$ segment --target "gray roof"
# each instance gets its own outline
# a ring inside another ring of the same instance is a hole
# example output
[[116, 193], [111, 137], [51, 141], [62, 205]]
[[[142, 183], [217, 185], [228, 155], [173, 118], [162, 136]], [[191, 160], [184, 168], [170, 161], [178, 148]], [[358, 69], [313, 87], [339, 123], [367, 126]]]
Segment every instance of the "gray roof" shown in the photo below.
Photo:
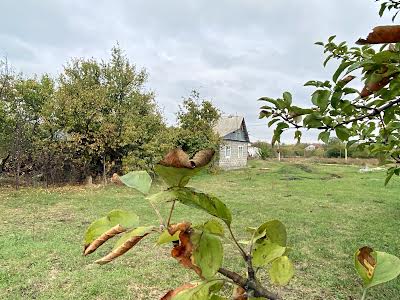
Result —
[[222, 116], [214, 127], [214, 131], [220, 135], [222, 137], [223, 137], [233, 132], [241, 129], [243, 123], [243, 127], [245, 134], [247, 141], [248, 139], [248, 135], [246, 126], [244, 121], [244, 117], [242, 116]]

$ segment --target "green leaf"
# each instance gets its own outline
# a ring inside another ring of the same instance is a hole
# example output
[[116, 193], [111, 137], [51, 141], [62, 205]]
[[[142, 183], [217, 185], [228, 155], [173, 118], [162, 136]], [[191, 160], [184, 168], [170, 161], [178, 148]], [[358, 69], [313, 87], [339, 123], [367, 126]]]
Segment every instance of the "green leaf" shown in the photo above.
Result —
[[304, 126], [308, 128], [317, 128], [323, 125], [322, 121], [321, 120], [321, 116], [314, 113], [313, 113], [306, 116], [303, 121]]
[[122, 182], [123, 183], [127, 186], [135, 189], [144, 194], [148, 193], [151, 187], [152, 181], [152, 179], [149, 174], [145, 171], [132, 171], [134, 172], [130, 172], [123, 176], [119, 177]]
[[321, 112], [324, 112], [328, 106], [329, 102], [330, 94], [331, 96], [331, 91], [329, 90], [317, 90], [313, 93], [312, 98], [312, 103], [320, 108]]
[[278, 122], [276, 129], [275, 127], [274, 133], [271, 144], [274, 145], [276, 141], [277, 142], [280, 142], [280, 137], [282, 133], [284, 130], [285, 129], [289, 128], [289, 126], [288, 124], [284, 122], [280, 122], [279, 124]]
[[396, 167], [392, 167], [388, 169], [387, 172], [385, 182], [385, 184], [383, 185], [387, 186], [387, 185], [393, 176], [396, 169]]
[[338, 69], [335, 72], [332, 78], [335, 83], [336, 83], [339, 77], [346, 68], [353, 64], [353, 62], [349, 61], [344, 61], [339, 65]]
[[328, 143], [330, 135], [330, 132], [328, 131], [324, 131], [326, 132], [321, 132], [318, 137], [318, 139], [324, 142], [324, 143]]
[[350, 130], [349, 129], [342, 125], [335, 128], [335, 132], [338, 138], [343, 141], [347, 141], [349, 138], [351, 134]]
[[182, 187], [184, 188], [175, 188], [171, 190], [175, 195], [177, 200], [183, 204], [200, 209], [214, 216], [219, 218], [224, 221], [229, 227], [232, 221], [232, 216], [230, 211], [224, 203], [216, 197], [211, 195], [196, 191], [192, 188]]
[[257, 100], [262, 101], [264, 101], [269, 102], [275, 105], [275, 107], [279, 107], [278, 101], [272, 98], [268, 97], [262, 97]]
[[116, 249], [128, 240], [132, 238], [132, 237], [141, 236], [142, 236], [151, 232], [154, 231], [155, 227], [153, 226], [147, 226], [145, 227], [138, 227], [122, 235], [120, 239], [118, 239], [114, 247], [114, 249]]
[[157, 203], [168, 202], [175, 200], [176, 198], [174, 194], [174, 193], [169, 190], [165, 190], [151, 195], [146, 197], [146, 199], [153, 203]]
[[292, 103], [292, 96], [290, 92], [284, 92], [283, 94], [283, 98], [287, 105], [288, 108]]
[[191, 236], [191, 241], [194, 248], [192, 256], [194, 264], [201, 269], [201, 274], [205, 279], [210, 279], [217, 273], [219, 268], [222, 266], [223, 258], [223, 249], [222, 244], [220, 240], [217, 236], [208, 233], [195, 230], [195, 231]]
[[177, 231], [172, 237], [169, 233], [168, 230], [164, 230], [160, 235], [156, 244], [159, 245], [160, 245], [173, 242], [174, 241], [178, 241], [179, 239], [179, 237], [180, 231]]
[[256, 267], [261, 267], [266, 265], [284, 254], [286, 250], [286, 247], [283, 247], [277, 244], [272, 242], [268, 239], [263, 239], [256, 243], [252, 254], [253, 260], [253, 265]]
[[183, 290], [183, 291], [178, 293], [177, 295], [172, 298], [172, 300], [205, 300], [209, 299], [210, 293], [210, 292], [214, 292], [216, 288], [220, 288], [222, 283], [215, 280], [210, 280], [212, 281], [207, 281], [203, 282], [192, 288]]
[[[384, 252], [376, 251], [372, 251], [369, 255], [374, 259], [376, 264], [374, 265], [368, 262], [366, 258], [362, 258], [364, 265], [359, 261], [358, 257], [361, 249], [356, 251], [355, 256], [355, 266], [356, 270], [362, 279], [364, 283], [364, 288], [369, 288], [389, 281], [394, 279], [400, 275], [400, 259], [393, 255]], [[367, 265], [369, 269], [364, 266]]]
[[211, 219], [203, 224], [195, 226], [193, 227], [195, 228], [205, 232], [223, 237], [224, 235], [224, 228], [220, 222], [214, 219]]
[[275, 243], [283, 247], [286, 247], [287, 240], [287, 236], [286, 229], [283, 223], [278, 220], [272, 220], [264, 223], [260, 226], [257, 229], [254, 234], [253, 242], [254, 241], [258, 241], [257, 240], [264, 237], [265, 236], [273, 243]]
[[91, 243], [99, 237], [105, 232], [115, 226], [119, 224], [126, 229], [134, 227], [138, 225], [139, 221], [139, 217], [135, 213], [121, 210], [113, 210], [107, 214], [107, 216], [101, 218], [93, 222], [88, 228], [85, 234], [84, 239], [84, 243], [87, 245]]
[[281, 285], [286, 285], [294, 275], [294, 267], [292, 263], [287, 256], [282, 256], [273, 261], [269, 273], [271, 280], [273, 283]]
[[191, 169], [185, 168], [181, 168], [169, 167], [158, 164], [155, 167], [155, 172], [160, 176], [161, 176], [168, 186], [173, 187], [183, 187], [188, 183], [191, 178], [199, 173], [201, 169], [205, 168], [203, 167], [198, 167]]

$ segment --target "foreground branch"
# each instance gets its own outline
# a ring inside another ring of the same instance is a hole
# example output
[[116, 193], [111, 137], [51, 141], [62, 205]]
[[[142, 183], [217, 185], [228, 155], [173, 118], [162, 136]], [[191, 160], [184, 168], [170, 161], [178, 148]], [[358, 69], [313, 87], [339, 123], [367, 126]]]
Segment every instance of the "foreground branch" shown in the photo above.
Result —
[[257, 297], [264, 297], [271, 300], [276, 300], [280, 299], [279, 296], [269, 291], [259, 284], [257, 281], [253, 280], [249, 280], [236, 273], [231, 271], [224, 268], [221, 268], [217, 271], [221, 274], [235, 282], [237, 285], [241, 287], [247, 291], [252, 290], [250, 291], [254, 291], [254, 296]]

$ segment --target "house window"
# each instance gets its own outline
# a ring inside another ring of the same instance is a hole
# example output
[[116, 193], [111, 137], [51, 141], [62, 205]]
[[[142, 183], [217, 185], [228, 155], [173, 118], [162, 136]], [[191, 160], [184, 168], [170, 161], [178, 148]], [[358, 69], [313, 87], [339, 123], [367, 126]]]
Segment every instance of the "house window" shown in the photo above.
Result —
[[230, 158], [231, 156], [231, 146], [225, 146], [225, 158]]
[[238, 146], [238, 156], [239, 158], [243, 157], [243, 146]]

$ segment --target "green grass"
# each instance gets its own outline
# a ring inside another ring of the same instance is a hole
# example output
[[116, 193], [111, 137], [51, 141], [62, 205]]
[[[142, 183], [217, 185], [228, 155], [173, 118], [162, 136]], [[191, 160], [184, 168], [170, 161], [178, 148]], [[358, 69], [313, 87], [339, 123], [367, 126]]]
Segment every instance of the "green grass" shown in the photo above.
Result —
[[[279, 219], [287, 225], [289, 244], [294, 248], [290, 255], [297, 270], [294, 278], [287, 287], [269, 287], [287, 299], [361, 299], [361, 284], [353, 268], [353, 252], [359, 247], [365, 245], [400, 256], [400, 182], [396, 177], [385, 189], [383, 185], [384, 172], [360, 174], [357, 167], [334, 165], [318, 165], [251, 161], [248, 169], [220, 173], [216, 175], [202, 175], [192, 181], [191, 185], [220, 197], [231, 208], [234, 218], [233, 227], [240, 239], [247, 239], [244, 227], [257, 225], [269, 219]], [[157, 218], [143, 197], [127, 188], [110, 186], [89, 188], [81, 187], [71, 187], [48, 189], [24, 189], [18, 192], [8, 189], [0, 189], [0, 299], [157, 299], [169, 289], [196, 278], [193, 272], [181, 268], [169, 255], [170, 246], [158, 247], [154, 246], [156, 236], [143, 241], [124, 256], [105, 266], [100, 266], [92, 263], [113, 248], [110, 242], [88, 257], [82, 257], [82, 237], [89, 223], [114, 208], [133, 210], [139, 214], [143, 225], [157, 224]], [[400, 299], [400, 278], [372, 289], [366, 299]], [[241, 273], [244, 269], [244, 265], [231, 242], [225, 238], [225, 266]], [[209, 218], [203, 213], [178, 204], [173, 221], [189, 220], [195, 223]], [[262, 279], [268, 283], [267, 274], [260, 272]], [[165, 215], [169, 207], [160, 208]]]

